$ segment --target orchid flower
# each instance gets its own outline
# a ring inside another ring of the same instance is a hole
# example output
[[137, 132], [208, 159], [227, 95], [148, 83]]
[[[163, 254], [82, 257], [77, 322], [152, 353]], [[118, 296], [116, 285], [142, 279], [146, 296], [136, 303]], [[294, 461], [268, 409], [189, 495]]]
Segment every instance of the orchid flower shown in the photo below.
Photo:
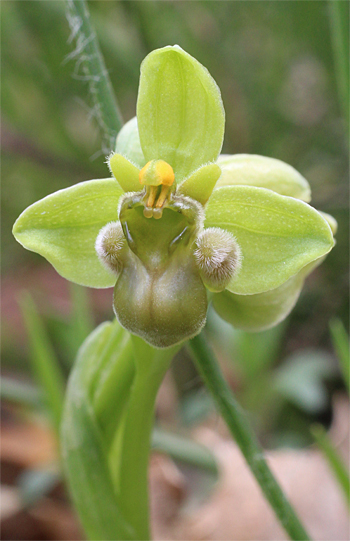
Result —
[[115, 151], [107, 159], [113, 177], [83, 182], [48, 196], [27, 208], [14, 224], [13, 233], [23, 246], [44, 256], [63, 277], [82, 285], [97, 288], [114, 287], [114, 309], [121, 326], [156, 347], [168, 347], [194, 336], [204, 327], [209, 301], [221, 317], [240, 329], [258, 331], [271, 327], [287, 316], [296, 302], [306, 277], [333, 247], [336, 224], [333, 218], [309, 206], [310, 188], [306, 180], [292, 167], [276, 159], [252, 155], [220, 155], [223, 142], [225, 114], [219, 89], [208, 71], [197, 61], [178, 46], [169, 46], [151, 52], [142, 63], [136, 117], [126, 123], [118, 135]]

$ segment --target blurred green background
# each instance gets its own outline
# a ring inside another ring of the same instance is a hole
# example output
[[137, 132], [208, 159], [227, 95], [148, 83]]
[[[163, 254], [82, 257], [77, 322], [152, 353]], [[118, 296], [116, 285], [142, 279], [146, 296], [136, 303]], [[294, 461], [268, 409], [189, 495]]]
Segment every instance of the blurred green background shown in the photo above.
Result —
[[[313, 206], [334, 216], [338, 222], [337, 246], [318, 269], [308, 279], [300, 300], [289, 319], [274, 330], [250, 336], [233, 331], [213, 314], [209, 315], [208, 328], [232, 384], [245, 406], [253, 412], [266, 444], [273, 446], [285, 443], [304, 444], [310, 442], [309, 423], [318, 419], [328, 425], [331, 419], [331, 394], [344, 387], [329, 333], [329, 322], [335, 316], [348, 325], [348, 151], [347, 128], [337, 90], [337, 76], [332, 44], [329, 3], [325, 1], [260, 2], [254, 1], [101, 1], [89, 2], [92, 18], [125, 122], [134, 116], [141, 60], [153, 49], [177, 43], [207, 67], [221, 89], [226, 115], [225, 153], [252, 153], [278, 158], [292, 165], [306, 177], [312, 188]], [[50, 193], [80, 181], [108, 176], [101, 138], [79, 59], [71, 57], [75, 46], [66, 18], [64, 1], [6, 1], [2, 2], [2, 168], [3, 368], [6, 373], [27, 374], [28, 367], [27, 341], [17, 302], [19, 292], [25, 288], [33, 293], [62, 365], [68, 370], [82, 334], [70, 325], [74, 308], [68, 286], [42, 258], [23, 249], [11, 235], [12, 223], [27, 206]], [[192, 366], [186, 356], [176, 360], [174, 373], [180, 393], [183, 421], [190, 424], [212, 409], [210, 401], [201, 389]], [[112, 318], [111, 291], [89, 291], [83, 302], [90, 306], [79, 313], [91, 314], [93, 323]], [[271, 390], [276, 384], [283, 399], [279, 408]], [[85, 294], [75, 288], [75, 298]]]

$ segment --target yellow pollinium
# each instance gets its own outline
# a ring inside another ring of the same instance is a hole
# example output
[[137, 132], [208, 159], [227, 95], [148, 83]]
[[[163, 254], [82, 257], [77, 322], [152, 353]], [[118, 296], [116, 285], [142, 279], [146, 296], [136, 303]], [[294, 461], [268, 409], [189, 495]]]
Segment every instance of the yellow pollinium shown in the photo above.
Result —
[[140, 170], [139, 175], [139, 180], [142, 185], [155, 186], [165, 185], [166, 186], [170, 186], [174, 183], [175, 177], [174, 172], [171, 166], [166, 162], [162, 160], [151, 160]]
[[[140, 170], [139, 175], [140, 183], [146, 187], [146, 193], [144, 215], [148, 218], [154, 217], [155, 219], [161, 218], [164, 205], [169, 198], [175, 179], [174, 171], [168, 163], [162, 160], [151, 160]], [[161, 185], [161, 191], [158, 190]]]

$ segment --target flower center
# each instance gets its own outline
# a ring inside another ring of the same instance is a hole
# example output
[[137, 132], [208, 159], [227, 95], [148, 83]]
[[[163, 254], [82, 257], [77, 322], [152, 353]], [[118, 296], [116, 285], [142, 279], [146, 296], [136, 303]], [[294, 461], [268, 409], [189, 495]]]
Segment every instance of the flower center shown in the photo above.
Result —
[[146, 218], [154, 217], [156, 220], [162, 217], [164, 207], [169, 200], [171, 194], [174, 189], [175, 176], [172, 167], [166, 162], [162, 160], [151, 160], [140, 170], [139, 177], [140, 183], [147, 188], [146, 189], [144, 200], [145, 207], [143, 213]]

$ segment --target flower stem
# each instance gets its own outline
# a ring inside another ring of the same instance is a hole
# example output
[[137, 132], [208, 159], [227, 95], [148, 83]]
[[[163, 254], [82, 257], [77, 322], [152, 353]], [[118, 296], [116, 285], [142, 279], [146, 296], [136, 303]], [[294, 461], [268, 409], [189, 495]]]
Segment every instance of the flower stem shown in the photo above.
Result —
[[96, 35], [90, 21], [90, 16], [86, 0], [67, 0], [68, 11], [67, 16], [72, 32], [72, 37], [76, 39], [76, 49], [73, 53], [69, 55], [68, 59], [77, 58], [78, 62], [77, 66], [81, 66], [84, 73], [84, 79], [88, 81], [90, 86], [90, 91], [94, 100], [94, 111], [103, 134], [105, 147], [103, 150], [106, 154], [114, 149], [117, 135], [123, 124], [122, 118], [112, 86], [99, 45]]
[[149, 539], [148, 466], [151, 435], [153, 426], [154, 410], [155, 401], [159, 387], [174, 355], [180, 347], [175, 347], [164, 349], [156, 349], [148, 345], [140, 338], [132, 336], [136, 368], [136, 373], [127, 408], [122, 423], [121, 431], [118, 435], [119, 439], [113, 453], [118, 463], [118, 477], [115, 481], [121, 496], [121, 505], [123, 516], [135, 529], [137, 539], [141, 541]]
[[205, 383], [212, 394], [223, 417], [242, 452], [252, 472], [259, 484], [263, 492], [284, 528], [292, 540], [299, 541], [310, 539], [273, 475], [264, 457], [263, 451], [254, 433], [250, 427], [245, 413], [235, 399], [233, 394], [222, 374], [218, 364], [202, 333], [188, 342], [188, 343], [200, 373]]

